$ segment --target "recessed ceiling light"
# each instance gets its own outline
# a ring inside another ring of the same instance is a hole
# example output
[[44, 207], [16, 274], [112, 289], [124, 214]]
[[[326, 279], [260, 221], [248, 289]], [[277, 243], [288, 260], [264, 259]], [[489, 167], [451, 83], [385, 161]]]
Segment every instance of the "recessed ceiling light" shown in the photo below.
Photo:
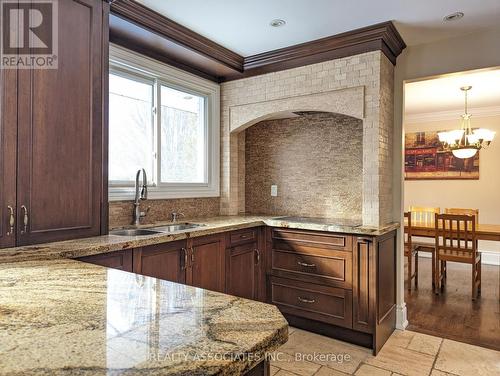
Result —
[[462, 12], [457, 12], [450, 14], [444, 17], [443, 20], [444, 21], [455, 21], [460, 19], [464, 17], [464, 13]]
[[275, 27], [280, 27], [285, 25], [286, 23], [286, 21], [281, 19], [275, 19], [270, 22], [270, 26]]

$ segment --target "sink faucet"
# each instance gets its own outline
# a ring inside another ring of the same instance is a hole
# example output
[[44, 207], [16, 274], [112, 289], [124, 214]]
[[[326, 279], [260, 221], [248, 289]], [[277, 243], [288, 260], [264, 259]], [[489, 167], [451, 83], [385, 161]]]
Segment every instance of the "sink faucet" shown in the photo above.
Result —
[[[134, 202], [133, 223], [135, 225], [140, 225], [140, 219], [146, 215], [145, 212], [140, 212], [140, 200], [147, 200], [147, 179], [145, 169], [139, 169], [136, 174], [135, 183], [135, 198]], [[140, 188], [139, 184], [139, 179], [142, 171], [142, 184]]]
[[176, 212], [172, 212], [171, 215], [172, 223], [176, 223], [179, 217], [183, 217], [186, 216], [182, 213]]

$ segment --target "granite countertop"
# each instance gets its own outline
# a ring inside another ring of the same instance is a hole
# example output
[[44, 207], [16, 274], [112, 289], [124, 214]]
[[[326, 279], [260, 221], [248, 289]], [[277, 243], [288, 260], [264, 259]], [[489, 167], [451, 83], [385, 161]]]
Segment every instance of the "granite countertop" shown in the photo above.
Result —
[[[125, 249], [144, 246], [185, 239], [191, 237], [203, 236], [227, 231], [266, 225], [276, 227], [322, 231], [371, 236], [380, 236], [399, 227], [399, 223], [393, 223], [380, 227], [373, 227], [363, 226], [353, 221], [338, 219], [262, 216], [220, 216], [211, 218], [189, 219], [190, 223], [204, 224], [203, 226], [179, 232], [154, 234], [143, 236], [126, 236], [108, 235], [28, 246], [0, 249], [0, 263], [51, 259], [70, 258], [70, 259]], [[164, 222], [140, 226], [142, 228], [166, 225], [172, 222]]]
[[110, 235], [5, 249], [0, 249], [0, 368], [0, 374], [113, 374], [117, 373], [134, 374], [225, 375], [240, 374], [259, 362], [266, 351], [272, 351], [287, 341], [288, 324], [275, 306], [210, 291], [72, 260], [74, 258], [240, 229], [265, 225], [277, 227], [377, 236], [396, 229], [399, 224], [390, 224], [381, 228], [368, 228], [349, 221], [307, 218], [256, 216], [223, 216], [212, 218], [195, 219], [188, 222], [203, 224], [202, 227], [174, 233], [131, 237]]
[[6, 263], [0, 264], [0, 374], [11, 375], [44, 374], [76, 374], [103, 375], [116, 374], [237, 375], [249, 369], [258, 362], [266, 351], [273, 351], [288, 340], [288, 324], [275, 306], [135, 274], [66, 259]]

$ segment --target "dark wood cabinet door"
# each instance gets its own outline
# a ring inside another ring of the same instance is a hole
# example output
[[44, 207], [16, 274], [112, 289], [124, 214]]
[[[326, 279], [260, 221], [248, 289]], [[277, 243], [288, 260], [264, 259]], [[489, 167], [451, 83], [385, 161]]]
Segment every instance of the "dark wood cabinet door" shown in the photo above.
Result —
[[186, 269], [188, 265], [188, 257], [185, 241], [176, 241], [134, 249], [133, 258], [133, 272], [139, 274], [180, 283], [186, 283]]
[[103, 68], [103, 57], [107, 55], [107, 47], [103, 46], [104, 9], [102, 0], [66, 0], [58, 2], [58, 69], [27, 69], [19, 71], [18, 88], [18, 131], [17, 236], [19, 245], [98, 235], [101, 231], [101, 209], [107, 202], [101, 205], [103, 181], [103, 81], [108, 77]]
[[188, 243], [190, 254], [190, 267], [188, 271], [187, 283], [193, 286], [215, 291], [224, 292], [225, 283], [224, 246], [225, 243], [223, 234], [217, 234], [208, 236], [190, 239]]
[[0, 69], [0, 206], [0, 248], [5, 247], [15, 246], [15, 228], [16, 194], [16, 171], [17, 149], [17, 70], [13, 69]]
[[89, 256], [79, 258], [78, 260], [89, 263], [111, 268], [125, 271], [132, 272], [133, 249], [128, 249], [130, 250], [125, 250], [112, 252], [101, 254]]
[[255, 300], [259, 299], [260, 266], [261, 258], [257, 247], [257, 243], [250, 243], [238, 246], [227, 249], [226, 254], [226, 293], [245, 298]]

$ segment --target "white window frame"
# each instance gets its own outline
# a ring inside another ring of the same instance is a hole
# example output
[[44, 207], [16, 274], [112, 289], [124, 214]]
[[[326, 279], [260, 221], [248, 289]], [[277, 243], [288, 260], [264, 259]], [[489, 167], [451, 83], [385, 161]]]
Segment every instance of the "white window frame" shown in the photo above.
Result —
[[[160, 183], [161, 156], [160, 139], [159, 135], [155, 134], [156, 143], [155, 147], [156, 169], [153, 176], [148, 176], [148, 180], [151, 182], [148, 191], [148, 198], [157, 199], [189, 198], [204, 197], [220, 197], [220, 88], [218, 84], [201, 78], [118, 46], [111, 44], [109, 52], [110, 60], [110, 72], [116, 71], [120, 73], [135, 75], [155, 80], [157, 84], [156, 90], [161, 90], [161, 85], [205, 97], [205, 129], [206, 133], [205, 144], [207, 155], [205, 162], [206, 183]], [[135, 191], [134, 187], [127, 182], [115, 182], [109, 181], [108, 195], [110, 201], [127, 200], [134, 199]], [[160, 112], [162, 106], [158, 103], [154, 103], [156, 110], [154, 117], [154, 133], [158, 132], [161, 119]], [[131, 176], [135, 176], [135, 171], [131, 171]], [[156, 101], [159, 95], [154, 95]]]

